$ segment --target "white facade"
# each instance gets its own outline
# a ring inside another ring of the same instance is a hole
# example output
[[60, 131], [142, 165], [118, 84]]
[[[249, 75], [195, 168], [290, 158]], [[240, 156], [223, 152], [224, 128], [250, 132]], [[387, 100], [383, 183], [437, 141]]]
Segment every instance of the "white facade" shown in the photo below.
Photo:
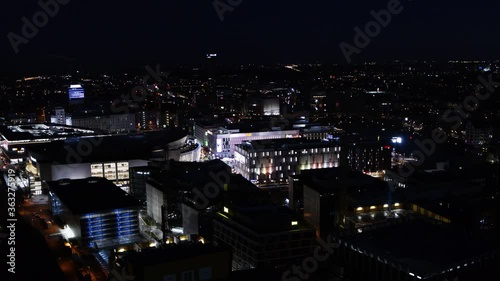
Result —
[[148, 216], [149, 216], [155, 220], [155, 222], [160, 223], [161, 225], [162, 219], [162, 210], [161, 206], [164, 205], [166, 206], [166, 203], [164, 199], [164, 193], [158, 189], [147, 183], [146, 184], [147, 206], [147, 210]]
[[39, 167], [41, 180], [54, 181], [64, 179], [79, 179], [91, 177], [102, 177], [111, 181], [116, 185], [124, 190], [124, 191], [129, 192], [129, 169], [133, 167], [143, 166], [147, 166], [148, 161], [144, 160], [131, 160], [127, 161], [115, 161], [95, 163], [62, 164], [42, 164], [45, 165], [50, 165], [50, 177], [44, 173], [46, 168], [42, 167]]
[[86, 128], [97, 129], [107, 132], [116, 133], [123, 132], [127, 132], [135, 130], [135, 114], [117, 114], [119, 115], [100, 116], [78, 117], [73, 118], [72, 121], [73, 126]]
[[52, 124], [57, 124], [71, 126], [72, 124], [72, 120], [71, 116], [67, 115], [66, 114], [64, 109], [62, 108], [56, 108], [55, 111], [55, 115], [52, 115], [50, 119]]
[[214, 130], [208, 132], [208, 141], [209, 147], [212, 151], [212, 153], [218, 157], [226, 157], [230, 158], [234, 157], [235, 147], [245, 141], [263, 140], [276, 139], [291, 138], [296, 137], [300, 135], [300, 130], [271, 131], [260, 132], [240, 133], [239, 134], [238, 130], [231, 131], [224, 129]]
[[279, 116], [280, 114], [280, 105], [279, 100], [278, 98], [275, 98], [271, 99], [264, 99], [263, 102], [263, 115], [266, 116]]
[[318, 142], [316, 147], [309, 145], [303, 148], [297, 147], [290, 149], [286, 147], [280, 148], [250, 148], [245, 145], [238, 145], [235, 152], [235, 171], [250, 181], [260, 184], [287, 183], [289, 176], [297, 174], [302, 170], [316, 169], [338, 167], [339, 165], [341, 148], [337, 145], [332, 143]]

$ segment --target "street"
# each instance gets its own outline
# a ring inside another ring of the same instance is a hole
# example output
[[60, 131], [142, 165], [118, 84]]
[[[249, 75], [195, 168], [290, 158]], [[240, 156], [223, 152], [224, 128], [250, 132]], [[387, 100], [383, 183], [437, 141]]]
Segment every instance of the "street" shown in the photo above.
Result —
[[[55, 222], [54, 217], [50, 214], [48, 202], [48, 197], [44, 195], [36, 195], [26, 201], [21, 206], [19, 212], [22, 218], [40, 232], [44, 236], [49, 249], [58, 257], [58, 264], [68, 281], [74, 281], [85, 280], [78, 277], [86, 274], [91, 275], [91, 281], [107, 280], [97, 265], [89, 250], [81, 249], [77, 246], [72, 246], [66, 241], [61, 232], [61, 227]], [[50, 227], [43, 223], [43, 220], [52, 222]]]

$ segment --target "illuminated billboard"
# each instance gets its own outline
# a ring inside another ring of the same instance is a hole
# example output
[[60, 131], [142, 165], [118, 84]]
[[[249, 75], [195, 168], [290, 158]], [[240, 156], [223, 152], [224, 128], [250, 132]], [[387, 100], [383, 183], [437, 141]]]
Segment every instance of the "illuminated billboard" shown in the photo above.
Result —
[[70, 100], [77, 99], [83, 99], [84, 97], [84, 91], [83, 87], [79, 84], [73, 84], [72, 86], [71, 84], [68, 90], [68, 95]]

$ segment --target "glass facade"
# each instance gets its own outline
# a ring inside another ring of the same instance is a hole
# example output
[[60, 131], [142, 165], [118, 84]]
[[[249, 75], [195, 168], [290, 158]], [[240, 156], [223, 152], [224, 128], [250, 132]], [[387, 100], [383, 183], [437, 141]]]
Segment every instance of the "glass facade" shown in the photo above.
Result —
[[88, 214], [81, 217], [80, 221], [82, 240], [90, 243], [91, 242], [108, 239], [119, 239], [128, 236], [134, 236], [139, 234], [138, 217], [137, 209], [125, 209], [123, 210], [117, 210], [106, 213], [102, 213]]
[[91, 164], [91, 177], [101, 177], [113, 181], [114, 184], [121, 188], [128, 193], [130, 191], [129, 182], [129, 162], [112, 162], [108, 163], [95, 163]]

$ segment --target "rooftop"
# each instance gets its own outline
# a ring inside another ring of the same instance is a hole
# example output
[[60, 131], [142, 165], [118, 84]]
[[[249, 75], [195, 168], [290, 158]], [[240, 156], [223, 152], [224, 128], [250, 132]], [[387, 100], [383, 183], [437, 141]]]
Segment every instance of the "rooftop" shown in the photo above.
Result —
[[231, 220], [257, 233], [276, 233], [303, 230], [309, 230], [314, 231], [314, 228], [307, 223], [295, 213], [287, 207], [275, 205], [264, 205], [262, 206], [257, 206], [245, 208], [227, 209], [228, 212], [222, 212], [218, 213], [218, 219], [223, 221], [226, 220]]
[[[48, 143], [32, 145], [28, 149], [37, 162], [42, 163], [55, 163], [66, 164], [85, 163], [109, 161], [123, 161], [135, 159], [142, 159], [146, 160], [152, 158], [156, 155], [154, 151], [163, 149], [170, 143], [181, 139], [187, 136], [186, 132], [178, 130], [168, 131], [161, 131], [149, 132], [141, 134], [121, 135], [117, 135], [101, 137], [77, 137], [69, 138], [65, 140], [55, 141]], [[78, 153], [78, 151], [84, 151], [84, 153]]]
[[440, 225], [434, 224], [421, 220], [417, 220], [406, 223], [379, 229], [358, 235], [351, 243], [362, 251], [366, 251], [396, 264], [396, 266], [400, 265], [418, 276], [425, 277], [432, 274], [439, 274], [443, 271], [462, 266], [466, 263], [472, 261], [477, 257], [494, 251], [499, 249], [498, 242], [494, 242], [494, 237], [492, 233], [482, 232], [472, 233], [461, 230], [457, 230], [450, 225]]
[[301, 138], [286, 138], [284, 139], [258, 140], [256, 140], [249, 142], [244, 142], [241, 144], [235, 146], [240, 147], [244, 150], [248, 151], [263, 150], [270, 150], [293, 149], [301, 149], [314, 148], [331, 147], [339, 145], [336, 142], [330, 141], [310, 140]]
[[0, 126], [0, 137], [10, 143], [23, 142], [37, 142], [54, 140], [59, 139], [65, 139], [71, 137], [97, 135], [96, 131], [92, 130], [62, 125], [40, 124], [27, 124], [24, 125]]
[[165, 263], [172, 261], [179, 261], [179, 260], [222, 252], [231, 252], [222, 246], [216, 246], [212, 244], [190, 243], [181, 243], [179, 244], [168, 244], [159, 249], [150, 249], [139, 252], [133, 251], [124, 253], [123, 259], [137, 266], [146, 266]]
[[54, 193], [71, 212], [76, 215], [81, 215], [119, 209], [134, 208], [141, 206], [140, 202], [135, 199], [124, 191], [108, 180], [101, 178], [88, 178], [84, 179], [71, 180], [65, 179], [57, 181], [51, 181], [47, 182], [50, 191]]
[[149, 182], [153, 184], [156, 188], [173, 188], [183, 190], [191, 190], [195, 187], [202, 188], [208, 183], [212, 182], [216, 182], [216, 178], [220, 178], [221, 181], [225, 181], [226, 175], [230, 175], [231, 171], [229, 167], [225, 163], [220, 160], [213, 160], [205, 162], [179, 162], [171, 160], [164, 163], [165, 165], [162, 170], [152, 172], [150, 176]]
[[337, 167], [333, 168], [329, 168], [301, 171], [300, 175], [292, 176], [297, 180], [301, 181], [305, 185], [321, 193], [329, 193], [334, 192], [340, 188], [346, 187], [350, 197], [360, 200], [364, 200], [375, 199], [378, 195], [382, 198], [386, 198], [388, 194], [389, 190], [387, 183], [381, 180], [351, 169], [343, 167]]

